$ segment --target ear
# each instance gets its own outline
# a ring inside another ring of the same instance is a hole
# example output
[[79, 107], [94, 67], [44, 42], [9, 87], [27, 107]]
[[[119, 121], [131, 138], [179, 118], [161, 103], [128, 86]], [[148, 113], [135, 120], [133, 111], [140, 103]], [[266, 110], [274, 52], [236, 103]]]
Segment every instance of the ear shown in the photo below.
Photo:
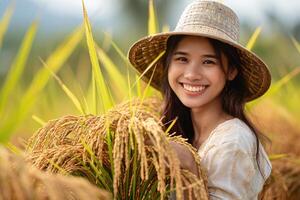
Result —
[[236, 75], [237, 77], [238, 71], [235, 67], [233, 69], [229, 70], [229, 73], [227, 75], [227, 80], [231, 81], [231, 80], [235, 79]]

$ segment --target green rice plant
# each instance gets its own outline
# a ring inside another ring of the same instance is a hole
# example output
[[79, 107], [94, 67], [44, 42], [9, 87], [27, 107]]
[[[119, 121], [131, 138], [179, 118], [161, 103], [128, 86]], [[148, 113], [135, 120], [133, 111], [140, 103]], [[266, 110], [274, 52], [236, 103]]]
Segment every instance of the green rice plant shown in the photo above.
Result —
[[[98, 96], [100, 100], [95, 102], [96, 108], [97, 111], [104, 112], [113, 106], [113, 99], [112, 99], [102, 74], [100, 66], [98, 60], [96, 48], [93, 37], [91, 28], [84, 3], [84, 1], [82, 0], [84, 18], [85, 32], [88, 47], [91, 63], [92, 64], [94, 85], [95, 89], [94, 90], [94, 97]], [[96, 102], [100, 102], [101, 104], [99, 108], [96, 103]]]
[[261, 27], [257, 27], [256, 29], [250, 38], [246, 46], [247, 49], [250, 50], [251, 50], [256, 42], [256, 41], [258, 37], [261, 32], [262, 28]]
[[30, 27], [25, 35], [17, 56], [10, 67], [10, 70], [6, 77], [6, 79], [0, 91], [0, 117], [3, 117], [5, 109], [5, 107], [10, 96], [19, 81], [22, 74], [24, 70], [34, 39], [36, 34], [37, 28], [37, 23], [34, 22]]
[[113, 93], [115, 98], [120, 98], [119, 101], [123, 100], [125, 96], [126, 97], [128, 96], [127, 92], [129, 89], [128, 84], [123, 74], [122, 75], [120, 71], [118, 68], [113, 62], [112, 60], [107, 54], [104, 50], [99, 47], [97, 49], [98, 56], [101, 63], [102, 61], [105, 71], [107, 71], [108, 75], [109, 82], [111, 83], [111, 88], [114, 88], [112, 92]]
[[2, 20], [0, 22], [0, 49], [1, 49], [3, 41], [4, 36], [6, 32], [12, 16], [13, 14], [14, 9], [14, 5], [12, 5], [8, 7], [4, 13]]
[[[29, 112], [32, 108], [38, 96], [37, 96], [44, 88], [48, 82], [51, 75], [48, 69], [42, 67], [35, 75], [31, 83], [24, 93], [19, 103], [9, 115], [6, 119], [1, 121], [0, 128], [2, 132], [0, 136], [0, 141], [3, 142], [8, 140], [10, 136], [13, 132], [23, 120], [27, 117]], [[53, 72], [57, 72], [64, 64], [76, 47], [81, 40], [83, 35], [82, 27], [77, 29], [50, 55], [46, 61], [46, 63]], [[13, 70], [17, 74], [20, 70]], [[24, 59], [24, 57], [20, 57], [20, 59]]]
[[12, 200], [30, 200], [34, 199], [39, 200], [53, 199], [62, 200], [83, 200], [90, 199], [107, 200], [111, 199], [111, 195], [107, 192], [96, 187], [83, 178], [67, 176], [48, 174], [37, 169], [26, 163], [23, 157], [15, 155], [4, 148], [0, 146], [0, 168], [1, 172], [0, 181], [0, 199]]
[[291, 37], [291, 39], [294, 45], [299, 53], [300, 55], [300, 45], [298, 41], [293, 37]]
[[[205, 175], [200, 166], [200, 161], [195, 149], [183, 139], [179, 137], [171, 137], [168, 132], [163, 131], [161, 122], [159, 120], [159, 113], [157, 113], [157, 106], [162, 102], [153, 100], [143, 101], [143, 102], [136, 100], [123, 103], [114, 107], [114, 108], [99, 116], [88, 115], [86, 116], [66, 116], [49, 122], [34, 135], [29, 141], [27, 151], [28, 155], [27, 159], [35, 166], [40, 169], [56, 173], [67, 173], [72, 175], [81, 176], [86, 178], [97, 186], [113, 193], [114, 199], [165, 199], [174, 190], [178, 199], [182, 199], [183, 193], [186, 191], [189, 200], [193, 195], [200, 199], [207, 199], [207, 192]], [[195, 159], [198, 164], [198, 177], [188, 171], [180, 169], [178, 159], [175, 153], [170, 146], [171, 141], [179, 143], [186, 146], [193, 154]], [[144, 144], [147, 138], [152, 141], [152, 145]]]
[[148, 25], [148, 34], [151, 35], [157, 33], [158, 29], [158, 25], [157, 18], [154, 5], [154, 1], [153, 0], [149, 0], [149, 7], [148, 5], [149, 10]]
[[51, 70], [47, 65], [47, 64], [42, 61], [45, 67], [49, 70], [52, 75], [57, 81], [63, 90], [70, 99], [74, 104], [77, 109], [80, 113], [80, 114], [84, 115], [87, 114], [86, 110], [83, 106], [81, 102], [79, 100], [71, 91], [63, 82], [56, 74], [52, 71]]

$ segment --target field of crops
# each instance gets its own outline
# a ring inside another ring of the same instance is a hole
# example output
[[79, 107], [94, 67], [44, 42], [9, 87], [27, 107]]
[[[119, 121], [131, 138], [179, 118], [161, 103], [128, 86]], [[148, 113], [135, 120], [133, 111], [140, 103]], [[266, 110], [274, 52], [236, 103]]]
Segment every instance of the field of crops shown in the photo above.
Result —
[[[174, 191], [179, 199], [187, 191], [189, 197], [194, 195], [202, 199], [207, 199], [205, 183], [206, 178], [199, 164], [199, 173], [202, 177], [198, 179], [190, 173], [179, 168], [178, 160], [168, 146], [169, 141], [186, 144], [192, 153], [194, 149], [180, 138], [168, 136], [168, 131], [162, 131], [157, 110], [161, 99], [160, 93], [144, 82], [130, 65], [126, 57], [126, 53], [108, 33], [95, 34], [89, 20], [88, 15], [83, 3], [83, 24], [68, 35], [47, 55], [32, 55], [34, 41], [37, 36], [38, 22], [33, 22], [24, 35], [14, 56], [0, 82], [0, 199], [112, 199], [163, 199]], [[265, 190], [264, 199], [300, 199], [300, 146], [298, 140], [300, 133], [300, 108], [299, 104], [300, 94], [300, 39], [293, 35], [261, 36], [262, 27], [256, 27], [246, 37], [246, 46], [261, 55], [270, 66], [273, 77], [271, 88], [262, 98], [247, 104], [247, 113], [263, 133], [269, 137], [272, 142], [267, 147], [273, 166], [272, 176]], [[6, 38], [7, 30], [14, 12], [13, 6], [9, 6], [0, 18], [0, 55]], [[148, 34], [152, 34], [169, 28], [159, 26], [153, 1], [149, 1], [148, 26]], [[143, 142], [145, 137], [151, 137], [156, 144], [148, 148]], [[168, 166], [164, 163], [164, 159], [168, 159]], [[44, 171], [52, 172], [47, 175]]]

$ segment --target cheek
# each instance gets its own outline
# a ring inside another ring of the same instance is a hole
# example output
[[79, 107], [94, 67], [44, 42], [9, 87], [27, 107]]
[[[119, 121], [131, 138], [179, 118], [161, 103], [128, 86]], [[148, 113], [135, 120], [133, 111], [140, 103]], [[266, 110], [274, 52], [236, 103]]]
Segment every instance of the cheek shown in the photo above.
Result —
[[209, 72], [210, 73], [206, 75], [209, 76], [211, 81], [218, 85], [219, 87], [223, 87], [225, 85], [226, 81], [226, 76], [224, 72], [220, 69], [216, 69], [218, 70], [213, 70]]
[[171, 64], [168, 70], [168, 81], [171, 86], [173, 82], [174, 83], [175, 80], [176, 82], [177, 74], [176, 68], [174, 68]]
[[219, 76], [215, 78], [217, 79], [215, 81], [217, 82], [220, 89], [221, 90], [223, 90], [225, 86], [226, 82], [226, 77], [224, 73], [223, 74], [219, 74]]

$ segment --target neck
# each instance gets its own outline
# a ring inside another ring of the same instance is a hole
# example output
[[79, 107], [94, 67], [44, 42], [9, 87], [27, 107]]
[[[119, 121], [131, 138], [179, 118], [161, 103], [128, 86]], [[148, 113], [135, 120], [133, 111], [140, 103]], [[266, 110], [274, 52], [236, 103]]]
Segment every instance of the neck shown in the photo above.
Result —
[[229, 115], [223, 111], [220, 99], [216, 99], [216, 100], [212, 102], [201, 107], [191, 109], [191, 116], [195, 135], [194, 136], [193, 146], [197, 148], [205, 141], [216, 126], [221, 123], [227, 120], [232, 118], [233, 117]]

